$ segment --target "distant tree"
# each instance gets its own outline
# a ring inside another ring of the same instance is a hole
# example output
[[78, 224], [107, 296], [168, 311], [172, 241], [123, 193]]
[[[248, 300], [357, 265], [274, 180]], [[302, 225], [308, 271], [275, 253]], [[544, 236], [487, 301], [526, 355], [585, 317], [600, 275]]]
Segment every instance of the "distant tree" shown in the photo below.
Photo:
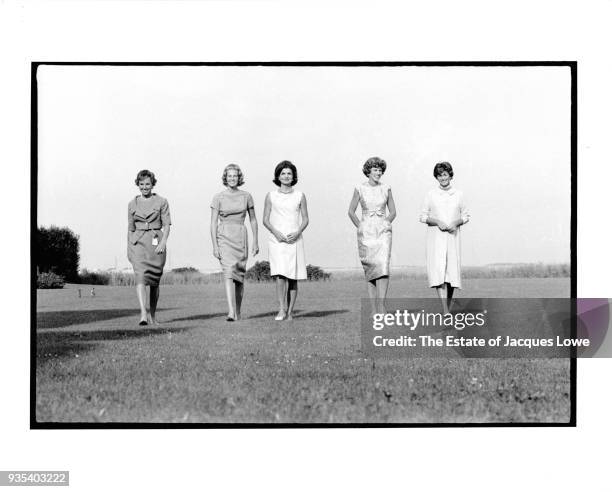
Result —
[[111, 281], [111, 274], [107, 272], [93, 272], [83, 269], [79, 275], [79, 283], [83, 284], [96, 285], [110, 285]]
[[78, 272], [79, 260], [79, 237], [68, 228], [63, 228], [52, 226], [48, 228], [39, 227], [37, 232], [36, 251], [38, 273], [52, 272], [62, 277], [67, 282], [79, 282]]
[[[256, 262], [246, 273], [246, 279], [251, 281], [262, 282], [272, 281], [270, 273], [270, 265], [268, 261], [262, 261], [260, 262]], [[311, 281], [330, 280], [331, 274], [326, 272], [321, 268], [317, 266], [308, 264], [306, 268], [307, 270], [307, 279]]]
[[56, 289], [63, 288], [65, 284], [64, 279], [60, 276], [52, 272], [37, 273], [37, 288], [42, 289]]
[[246, 273], [246, 279], [251, 281], [262, 282], [271, 281], [272, 279], [270, 275], [270, 265], [268, 261], [261, 261], [255, 263]]
[[317, 266], [308, 264], [306, 268], [307, 270], [307, 279], [310, 281], [317, 281], [322, 280], [326, 281], [331, 279], [331, 274], [326, 272], [321, 268]]
[[172, 272], [177, 273], [195, 273], [199, 272], [199, 270], [193, 267], [178, 267], [180, 268], [175, 268], [171, 270]]

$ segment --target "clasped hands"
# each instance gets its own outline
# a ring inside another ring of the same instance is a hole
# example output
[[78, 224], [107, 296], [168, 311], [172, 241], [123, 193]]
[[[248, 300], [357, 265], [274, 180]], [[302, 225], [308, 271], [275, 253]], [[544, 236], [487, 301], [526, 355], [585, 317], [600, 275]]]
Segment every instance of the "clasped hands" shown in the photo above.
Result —
[[456, 232], [458, 226], [456, 222], [452, 222], [449, 224], [447, 224], [443, 221], [439, 219], [435, 219], [437, 227], [442, 231], [452, 233]]
[[300, 235], [301, 234], [297, 231], [283, 235], [282, 233], [278, 232], [274, 234], [276, 238], [279, 242], [285, 242], [289, 244], [291, 244], [295, 243], [298, 239]]

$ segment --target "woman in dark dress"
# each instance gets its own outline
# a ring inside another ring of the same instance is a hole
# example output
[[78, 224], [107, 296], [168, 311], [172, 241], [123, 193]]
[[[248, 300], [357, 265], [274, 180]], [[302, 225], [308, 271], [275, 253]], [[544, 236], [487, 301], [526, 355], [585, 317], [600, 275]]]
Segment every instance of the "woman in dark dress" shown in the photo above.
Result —
[[[159, 285], [166, 259], [166, 245], [170, 230], [171, 222], [168, 201], [164, 198], [151, 192], [157, 181], [153, 172], [147, 170], [143, 170], [138, 173], [135, 182], [139, 189], [141, 194], [128, 203], [128, 258], [133, 267], [135, 278], [136, 288], [140, 309], [140, 325], [157, 324], [156, 317], [156, 311], [159, 295]], [[149, 285], [149, 310], [146, 306], [146, 285]]]

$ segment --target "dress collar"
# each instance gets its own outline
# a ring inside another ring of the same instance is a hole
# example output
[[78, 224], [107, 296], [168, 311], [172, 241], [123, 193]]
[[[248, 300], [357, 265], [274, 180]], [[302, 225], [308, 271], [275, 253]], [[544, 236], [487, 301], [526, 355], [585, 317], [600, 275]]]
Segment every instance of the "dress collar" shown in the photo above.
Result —
[[436, 191], [440, 194], [446, 194], [451, 195], [455, 194], [456, 191], [454, 187], [450, 187], [450, 188], [445, 190], [441, 188], [438, 186], [436, 189]]

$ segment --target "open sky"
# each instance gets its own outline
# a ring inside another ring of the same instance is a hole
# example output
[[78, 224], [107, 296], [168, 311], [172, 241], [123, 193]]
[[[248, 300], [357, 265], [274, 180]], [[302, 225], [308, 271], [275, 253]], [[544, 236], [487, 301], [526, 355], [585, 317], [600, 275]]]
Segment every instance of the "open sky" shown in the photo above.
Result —
[[253, 195], [260, 224], [260, 255], [254, 259], [267, 259], [267, 232], [261, 223], [265, 194], [274, 188], [272, 181], [275, 164], [288, 158], [298, 167], [299, 184], [308, 199], [310, 225], [304, 234], [307, 262], [325, 267], [359, 267], [356, 233], [346, 213], [355, 184], [366, 180], [360, 170], [367, 157], [381, 156], [389, 166], [382, 180], [392, 185], [398, 213], [393, 232], [392, 265], [425, 265], [425, 226], [417, 221], [424, 194], [436, 184], [431, 172], [436, 161], [450, 161], [455, 170], [454, 186], [464, 191], [473, 218], [463, 231], [463, 264], [474, 265], [503, 262], [568, 262], [570, 230], [570, 70], [563, 67], [173, 67], [43, 66], [38, 71], [39, 120], [38, 188], [38, 223], [69, 227], [80, 236], [81, 266], [92, 269], [129, 266], [126, 256], [127, 202], [138, 193], [133, 179], [141, 168], [153, 170], [159, 180], [155, 191], [169, 200], [173, 224], [170, 238], [167, 268], [191, 266], [206, 270], [219, 267], [210, 242], [210, 200], [222, 188], [221, 174], [225, 164], [238, 163], [247, 177], [243, 188]]

